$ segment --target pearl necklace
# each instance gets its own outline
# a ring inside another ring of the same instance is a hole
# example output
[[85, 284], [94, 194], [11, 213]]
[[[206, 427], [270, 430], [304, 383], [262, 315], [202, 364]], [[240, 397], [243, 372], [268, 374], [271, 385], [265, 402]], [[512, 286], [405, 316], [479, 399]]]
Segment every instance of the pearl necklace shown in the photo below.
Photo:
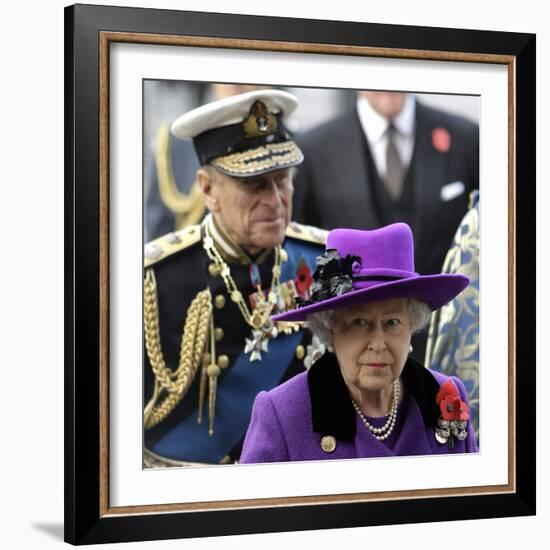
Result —
[[365, 425], [375, 438], [380, 441], [386, 440], [390, 435], [394, 429], [397, 417], [397, 410], [399, 402], [400, 392], [400, 384], [398, 378], [393, 384], [393, 397], [390, 409], [386, 415], [388, 418], [384, 426], [377, 428], [371, 425], [361, 411], [356, 403], [352, 398], [352, 403], [357, 413]]

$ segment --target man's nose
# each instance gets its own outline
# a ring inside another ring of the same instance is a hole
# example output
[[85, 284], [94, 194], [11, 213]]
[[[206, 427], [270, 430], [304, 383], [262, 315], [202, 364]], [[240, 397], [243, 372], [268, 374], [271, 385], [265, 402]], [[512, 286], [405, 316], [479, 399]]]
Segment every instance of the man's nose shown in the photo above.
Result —
[[281, 191], [275, 181], [270, 179], [265, 185], [262, 191], [262, 198], [265, 203], [271, 206], [276, 207], [280, 206], [282, 203]]

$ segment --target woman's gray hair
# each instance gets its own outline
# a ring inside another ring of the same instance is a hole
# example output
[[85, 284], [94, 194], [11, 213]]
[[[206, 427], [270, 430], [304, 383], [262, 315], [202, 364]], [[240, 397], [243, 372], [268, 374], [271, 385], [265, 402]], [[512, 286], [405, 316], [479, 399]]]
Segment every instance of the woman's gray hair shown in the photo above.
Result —
[[325, 310], [308, 315], [307, 320], [307, 328], [319, 339], [320, 343], [327, 347], [332, 344], [331, 331], [333, 324], [334, 314], [334, 310]]
[[[331, 332], [333, 325], [335, 310], [326, 310], [310, 314], [307, 319], [307, 326], [312, 333], [319, 339], [321, 343], [328, 347], [332, 344]], [[430, 319], [431, 311], [428, 305], [424, 302], [410, 297], [407, 301], [408, 310], [411, 326], [411, 332], [414, 333], [421, 331], [426, 327]]]
[[422, 331], [429, 323], [432, 312], [428, 305], [424, 302], [420, 300], [409, 298], [408, 301], [408, 309], [411, 325], [411, 330], [412, 334]]

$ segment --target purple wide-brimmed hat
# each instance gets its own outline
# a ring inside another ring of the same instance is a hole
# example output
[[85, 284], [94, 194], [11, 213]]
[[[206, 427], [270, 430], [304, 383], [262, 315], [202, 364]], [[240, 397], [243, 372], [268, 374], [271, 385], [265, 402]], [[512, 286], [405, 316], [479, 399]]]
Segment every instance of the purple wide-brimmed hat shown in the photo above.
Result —
[[375, 230], [334, 229], [328, 233], [325, 253], [318, 257], [309, 299], [297, 299], [298, 308], [272, 317], [276, 321], [304, 321], [310, 313], [371, 302], [401, 298], [414, 298], [426, 303], [432, 311], [442, 307], [469, 285], [469, 278], [460, 274], [446, 274], [420, 275], [414, 271], [414, 249], [412, 231], [406, 223], [397, 223]]

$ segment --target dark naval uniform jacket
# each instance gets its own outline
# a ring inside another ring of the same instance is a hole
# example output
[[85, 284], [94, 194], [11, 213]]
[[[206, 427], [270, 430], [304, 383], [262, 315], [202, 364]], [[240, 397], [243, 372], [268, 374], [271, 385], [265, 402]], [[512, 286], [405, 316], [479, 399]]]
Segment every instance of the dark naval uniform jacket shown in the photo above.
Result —
[[[471, 423], [467, 425], [467, 436], [461, 440], [455, 438], [451, 446], [448, 441], [437, 442], [435, 431], [441, 412], [435, 400], [441, 386], [450, 379], [462, 401], [467, 402], [467, 393], [461, 381], [456, 377], [449, 377], [426, 368], [412, 359], [408, 358], [401, 375], [404, 388], [404, 396], [398, 408], [396, 424], [389, 438], [384, 441], [377, 440], [355, 411], [334, 354], [327, 353], [306, 373], [302, 373], [273, 390], [259, 394], [254, 404], [251, 423], [246, 436], [241, 457], [241, 463], [258, 463], [334, 459], [363, 458], [478, 452], [478, 448]], [[377, 427], [381, 427], [386, 419], [369, 419]]]
[[[268, 341], [267, 350], [260, 349], [261, 360], [251, 360], [251, 353], [244, 350], [251, 338], [252, 328], [246, 323], [237, 303], [233, 302], [223, 279], [212, 267], [213, 263], [203, 246], [206, 219], [203, 224], [189, 227], [160, 238], [145, 246], [145, 280], [150, 269], [155, 278], [161, 353], [167, 367], [175, 372], [183, 355], [189, 351], [182, 351], [182, 337], [190, 305], [199, 293], [209, 289], [212, 307], [212, 319], [205, 349], [199, 350], [204, 364], [208, 364], [211, 344], [215, 346], [216, 364], [220, 367], [216, 390], [213, 434], [209, 436], [209, 390], [203, 391], [206, 397], [202, 407], [202, 421], [198, 424], [201, 365], [195, 373], [191, 384], [173, 410], [160, 422], [144, 430], [145, 467], [178, 465], [182, 463], [230, 463], [238, 460], [254, 399], [260, 391], [269, 390], [300, 372], [304, 371], [303, 361], [307, 359], [306, 349], [310, 343], [310, 334], [295, 327], [287, 333], [282, 332]], [[281, 268], [280, 284], [293, 286], [298, 293], [307, 292], [315, 266], [316, 257], [324, 250], [325, 232], [291, 222], [282, 247], [286, 253]], [[250, 309], [249, 295], [253, 294], [259, 277], [263, 291], [270, 289], [274, 259], [274, 250], [266, 250], [253, 260], [244, 254], [239, 257], [224, 257], [232, 277]], [[144, 407], [151, 399], [156, 383], [147, 348], [144, 352]], [[215, 241], [218, 251], [225, 248]], [[290, 299], [286, 308], [295, 306]]]
[[428, 107], [417, 101], [415, 112], [415, 139], [412, 157], [404, 182], [404, 191], [398, 203], [392, 202], [375, 166], [356, 109], [317, 127], [297, 138], [296, 141], [304, 153], [304, 160], [295, 177], [293, 216], [296, 221], [328, 229], [341, 227], [363, 229], [374, 229], [399, 221], [408, 223], [414, 234], [416, 271], [423, 274], [439, 273], [456, 230], [467, 209], [470, 191], [479, 187], [478, 126], [466, 119]]

